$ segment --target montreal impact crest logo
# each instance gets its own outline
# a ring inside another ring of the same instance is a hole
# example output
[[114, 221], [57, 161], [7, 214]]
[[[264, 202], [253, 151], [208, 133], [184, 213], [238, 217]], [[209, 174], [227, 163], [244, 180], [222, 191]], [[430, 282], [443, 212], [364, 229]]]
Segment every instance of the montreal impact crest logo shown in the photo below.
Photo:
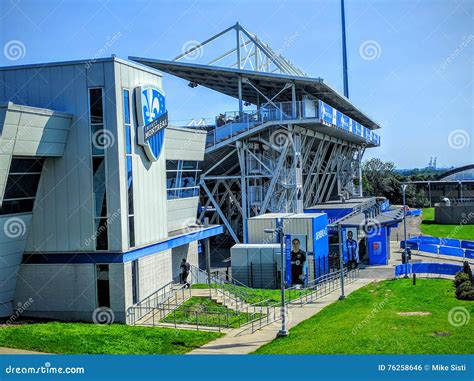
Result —
[[135, 94], [138, 124], [137, 133], [138, 139], [138, 143], [142, 145], [149, 160], [156, 161], [159, 157], [163, 148], [165, 128], [168, 126], [168, 114], [166, 109], [165, 96], [157, 87], [150, 85], [137, 87]]

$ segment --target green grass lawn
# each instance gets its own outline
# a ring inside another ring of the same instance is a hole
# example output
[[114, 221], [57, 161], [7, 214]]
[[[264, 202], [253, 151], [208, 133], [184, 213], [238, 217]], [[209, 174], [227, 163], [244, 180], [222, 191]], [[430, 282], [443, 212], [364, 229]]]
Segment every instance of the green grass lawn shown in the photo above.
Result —
[[[412, 285], [412, 280], [398, 279], [371, 284], [354, 292], [345, 299], [328, 306], [316, 315], [291, 329], [289, 337], [276, 339], [255, 352], [259, 354], [431, 354], [464, 354], [473, 353], [474, 343], [474, 302], [456, 300], [452, 281], [439, 279], [418, 279], [416, 287]], [[451, 325], [448, 320], [448, 314], [453, 307], [463, 307], [469, 312], [470, 321], [466, 325], [458, 327]], [[432, 314], [425, 316], [399, 316], [398, 312], [427, 312]]]
[[422, 222], [420, 225], [420, 229], [423, 234], [432, 236], [437, 237], [445, 238], [447, 237], [457, 239], [461, 239], [474, 240], [474, 225], [461, 225], [463, 224], [455, 225], [446, 225], [436, 224], [434, 221], [434, 208], [424, 208], [422, 215]]
[[236, 328], [245, 323], [262, 316], [261, 314], [255, 314], [240, 312], [238, 315], [237, 312], [222, 305], [214, 301], [207, 297], [192, 297], [163, 319], [162, 322], [168, 323], [187, 324], [193, 325], [197, 323], [201, 325], [212, 327], [227, 327]]
[[119, 324], [107, 325], [99, 325], [83, 323], [72, 323], [53, 322], [47, 323], [28, 324], [4, 327], [0, 328], [0, 346], [12, 348], [30, 350], [42, 352], [68, 354], [183, 354], [201, 346], [210, 341], [222, 336], [220, 333], [169, 329], [168, 328], [127, 326]]
[[[248, 304], [253, 304], [258, 303], [263, 306], [267, 306], [276, 304], [281, 302], [281, 291], [278, 289], [264, 289], [250, 288], [242, 286], [229, 285], [227, 286], [228, 290], [238, 296]], [[285, 291], [285, 298], [287, 301], [297, 299], [302, 295], [309, 291], [291, 289]], [[209, 285], [205, 284], [194, 284], [191, 288], [203, 289], [207, 289]]]

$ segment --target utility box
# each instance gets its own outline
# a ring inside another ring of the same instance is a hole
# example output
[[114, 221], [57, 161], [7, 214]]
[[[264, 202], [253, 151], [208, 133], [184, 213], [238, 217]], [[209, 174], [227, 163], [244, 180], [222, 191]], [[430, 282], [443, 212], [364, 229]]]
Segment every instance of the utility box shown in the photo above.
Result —
[[[247, 219], [249, 245], [270, 246], [274, 244], [279, 244], [277, 233], [266, 233], [265, 230], [276, 230], [280, 220], [285, 235], [291, 235], [292, 252], [291, 257], [297, 258], [286, 258], [287, 274], [292, 273], [291, 280], [294, 285], [296, 279], [304, 279], [304, 284], [329, 272], [329, 243], [327, 227], [328, 223], [327, 213], [301, 213], [297, 214], [287, 213], [269, 213]], [[258, 271], [269, 272], [261, 275], [265, 285], [268, 278], [275, 275], [275, 270], [267, 266], [265, 261], [261, 260], [262, 266], [256, 268], [257, 260], [255, 255], [247, 254], [247, 267], [253, 267], [245, 270], [245, 263], [241, 257], [235, 261], [232, 253], [232, 271], [235, 279], [248, 277], [245, 284], [252, 284], [254, 288], [258, 282], [255, 277], [260, 276]], [[293, 245], [296, 253], [300, 252], [299, 256], [293, 254]], [[231, 249], [238, 249], [242, 245], [236, 245]], [[278, 259], [276, 263], [279, 270], [280, 264]]]
[[272, 289], [277, 288], [278, 282], [280, 278], [280, 244], [236, 244], [231, 249], [232, 278], [248, 287]]
[[250, 243], [260, 244], [265, 243], [278, 243], [278, 234], [274, 233], [266, 233], [264, 229], [271, 229], [275, 230], [278, 225], [278, 220], [293, 215], [290, 213], [269, 213], [258, 216], [252, 217], [247, 219], [247, 227], [248, 233], [247, 242]]

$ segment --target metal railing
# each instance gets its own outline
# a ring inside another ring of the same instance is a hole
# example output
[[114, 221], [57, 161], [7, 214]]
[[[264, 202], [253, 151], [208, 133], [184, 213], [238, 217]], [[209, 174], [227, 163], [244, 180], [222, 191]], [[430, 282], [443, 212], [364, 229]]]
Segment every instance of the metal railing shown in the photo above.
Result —
[[171, 299], [181, 296], [183, 302], [188, 297], [190, 297], [190, 290], [186, 289], [184, 285], [178, 285], [172, 282], [170, 282], [165, 285], [145, 298], [131, 306], [127, 310], [127, 320], [129, 324], [134, 325], [144, 319], [157, 308], [161, 305], [167, 303], [169, 304]]
[[[281, 319], [281, 302], [263, 298], [257, 302], [249, 303], [255, 296], [255, 290], [242, 285], [237, 285], [213, 275], [209, 277], [207, 272], [192, 266], [190, 275], [193, 283], [206, 285], [209, 291], [209, 298], [214, 299], [223, 306], [188, 305], [184, 303], [193, 296], [192, 290], [169, 283], [146, 298], [127, 309], [129, 321], [132, 325], [138, 324], [149, 326], [172, 326], [176, 328], [194, 328], [198, 330], [216, 330], [220, 331], [225, 328], [236, 328], [248, 326], [252, 333], [268, 325]], [[310, 282], [306, 287], [295, 286], [285, 289], [286, 306], [303, 305], [310, 303], [340, 288], [340, 270], [322, 276]], [[352, 283], [359, 275], [359, 269], [349, 270], [343, 269], [345, 284]]]
[[[263, 106], [259, 109], [246, 111], [231, 111], [220, 114], [216, 119], [214, 128], [208, 127], [206, 146], [208, 148], [242, 133], [249, 131], [256, 127], [268, 122], [282, 123], [291, 120], [297, 120], [320, 119], [319, 104], [319, 100], [306, 100], [302, 101], [276, 102]], [[337, 121], [333, 123], [333, 116], [329, 114], [320, 117], [325, 120], [325, 123], [357, 136], [375, 145], [380, 145], [380, 136], [367, 128], [353, 121], [351, 128], [349, 124], [349, 118], [343, 114], [336, 111], [340, 114], [344, 116], [345, 124], [341, 124]], [[343, 118], [335, 118], [339, 120]], [[326, 121], [327, 118], [330, 122]]]

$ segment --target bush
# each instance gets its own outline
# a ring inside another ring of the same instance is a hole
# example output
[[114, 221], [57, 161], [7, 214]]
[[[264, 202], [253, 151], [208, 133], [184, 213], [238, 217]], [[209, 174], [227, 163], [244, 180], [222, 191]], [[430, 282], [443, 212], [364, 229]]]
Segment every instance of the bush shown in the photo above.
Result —
[[468, 280], [459, 285], [456, 290], [456, 297], [461, 300], [474, 300], [474, 289], [471, 284], [472, 283]]
[[463, 266], [463, 272], [467, 274], [472, 285], [473, 278], [472, 275], [472, 272], [469, 264], [468, 261], [464, 261]]
[[461, 271], [457, 273], [454, 280], [454, 285], [456, 288], [460, 286], [462, 283], [466, 282], [470, 282], [470, 280], [469, 275], [462, 271]]

